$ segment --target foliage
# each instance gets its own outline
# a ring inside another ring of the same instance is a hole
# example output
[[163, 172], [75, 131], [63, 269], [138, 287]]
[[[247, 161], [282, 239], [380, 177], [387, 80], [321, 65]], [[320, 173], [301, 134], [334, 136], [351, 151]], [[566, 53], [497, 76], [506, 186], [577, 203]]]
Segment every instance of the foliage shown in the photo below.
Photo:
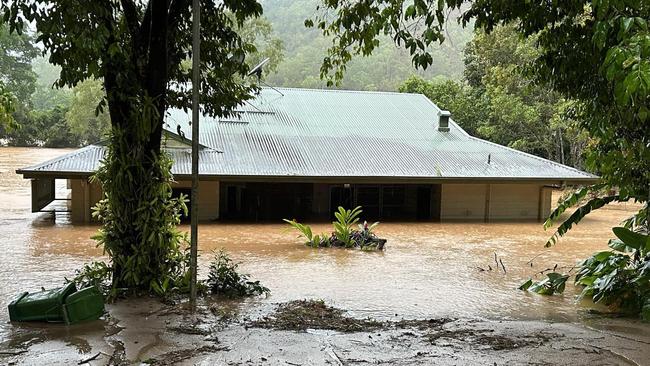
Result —
[[297, 222], [294, 218], [294, 220], [283, 219], [284, 223], [285, 222], [295, 229], [300, 232], [302, 236], [306, 239], [305, 245], [316, 248], [321, 247], [325, 247], [330, 246], [330, 242], [328, 237], [324, 234], [320, 234], [314, 235], [310, 226]]
[[31, 65], [32, 60], [38, 55], [39, 51], [31, 35], [11, 33], [6, 25], [0, 22], [0, 83], [4, 84], [4, 88], [12, 94], [15, 98], [26, 106], [30, 106], [30, 98], [35, 89], [36, 81], [36, 75], [33, 71]]
[[16, 146], [33, 146], [56, 147], [78, 147], [80, 142], [79, 139], [70, 129], [65, 118], [67, 110], [66, 107], [59, 106], [50, 110], [42, 111], [33, 110], [29, 111], [24, 106], [20, 105], [18, 109], [12, 114], [16, 122], [15, 127], [4, 133], [9, 145]]
[[[286, 48], [286, 57], [279, 65], [276, 72], [268, 75], [266, 80], [273, 85], [290, 87], [317, 88], [326, 87], [326, 82], [317, 77], [323, 58], [323, 50], [327, 48], [331, 41], [329, 37], [322, 37], [316, 29], [304, 29], [304, 19], [313, 15], [319, 0], [267, 0], [263, 3], [265, 17], [270, 21], [277, 35], [283, 42]], [[389, 36], [382, 36], [379, 45], [371, 56], [352, 60], [348, 65], [346, 78], [339, 85], [342, 89], [396, 91], [399, 85], [414, 72], [408, 52], [394, 46]], [[452, 22], [445, 29], [448, 41], [441, 45], [436, 45], [432, 50], [432, 56], [435, 61], [428, 69], [416, 72], [420, 77], [431, 78], [437, 75], [442, 75], [456, 80], [463, 75], [462, 52], [464, 45], [472, 38], [472, 32]]]
[[[110, 144], [107, 155], [93, 179], [101, 184], [105, 197], [94, 207], [93, 216], [104, 225], [94, 237], [110, 257], [112, 271], [112, 290], [124, 288], [160, 294], [166, 293], [169, 289], [186, 287], [189, 283], [187, 254], [183, 250], [188, 238], [177, 229], [182, 213], [187, 214], [186, 197], [172, 198], [172, 177], [170, 171], [172, 160], [166, 153], [161, 154], [158, 160], [146, 165], [138, 161], [133, 161], [123, 147], [117, 148]], [[142, 198], [138, 200], [129, 199], [130, 194], [127, 190], [138, 191]], [[156, 177], [152, 184], [138, 185], [145, 177]], [[114, 141], [122, 141], [119, 137]]]
[[358, 224], [358, 229], [353, 229], [354, 224], [358, 223], [362, 208], [359, 206], [352, 210], [346, 209], [340, 206], [335, 214], [336, 221], [332, 222], [333, 228], [333, 232], [329, 237], [325, 234], [314, 235], [310, 226], [299, 223], [295, 220], [282, 220], [301, 233], [299, 234], [306, 239], [305, 245], [315, 248], [324, 247], [330, 247], [359, 248], [363, 250], [382, 250], [386, 240], [377, 238], [373, 230], [380, 224], [376, 222], [370, 225], [366, 221], [362, 224]]
[[100, 80], [88, 79], [74, 87], [73, 94], [69, 109], [65, 117], [72, 131], [78, 136], [83, 145], [94, 143], [106, 138], [110, 128], [110, 118], [107, 111], [96, 111], [96, 108], [105, 97], [105, 93]]
[[20, 35], [10, 33], [8, 27], [0, 22], [0, 131], [8, 132], [14, 130], [17, 126], [14, 113], [19, 110], [23, 110], [29, 107], [30, 95], [34, 91], [36, 78], [31, 67], [31, 61], [37, 54], [38, 50], [33, 44], [32, 36], [26, 34]]
[[546, 278], [540, 281], [534, 281], [530, 279], [520, 286], [519, 289], [537, 293], [543, 295], [550, 295], [563, 293], [565, 288], [566, 282], [570, 276], [560, 273], [552, 272], [546, 275]]
[[269, 20], [263, 17], [247, 19], [237, 30], [241, 38], [247, 43], [255, 45], [255, 51], [250, 53], [245, 61], [250, 68], [254, 67], [267, 57], [269, 61], [265, 66], [263, 70], [263, 76], [268, 77], [268, 75], [276, 72], [279, 64], [283, 61], [285, 54], [285, 50], [284, 43], [281, 39], [276, 37], [273, 26]]
[[[583, 287], [580, 297], [590, 299], [595, 303], [601, 303], [608, 306], [614, 311], [634, 315], [638, 314], [645, 320], [650, 321], [650, 314], [647, 310], [650, 306], [650, 235], [638, 232], [625, 227], [614, 227], [613, 231], [617, 238], [609, 241], [608, 245], [612, 250], [597, 252], [580, 263], [574, 280], [575, 284]], [[547, 295], [563, 292], [569, 275], [554, 272], [548, 274], [544, 280], [536, 282], [530, 279], [520, 286], [520, 289]], [[643, 230], [643, 227], [636, 227], [637, 230]]]
[[355, 242], [352, 237], [352, 226], [359, 221], [359, 216], [362, 212], [361, 205], [351, 210], [339, 206], [338, 211], [334, 213], [336, 220], [332, 222], [334, 230], [334, 235], [338, 241], [342, 243], [347, 248], [355, 246]]
[[[617, 238], [609, 241], [608, 246], [613, 250], [598, 252], [581, 262], [575, 278], [575, 283], [584, 287], [581, 296], [592, 299], [596, 303], [602, 303], [617, 311], [630, 314], [640, 314], [643, 319], [650, 320], [650, 258], [650, 238], [648, 234], [647, 217], [647, 201], [645, 207], [632, 217], [624, 221], [624, 227], [614, 227], [613, 231]], [[556, 243], [559, 237], [563, 235], [591, 211], [611, 202], [619, 202], [626, 201], [634, 197], [624, 197], [619, 194], [603, 195], [602, 190], [607, 185], [599, 184], [581, 188], [565, 198], [551, 214], [544, 224], [546, 229], [568, 209], [578, 204], [582, 205], [564, 221], [545, 245], [550, 246]], [[597, 195], [589, 199], [584, 203], [579, 203], [591, 193]]]
[[219, 295], [224, 295], [228, 297], [241, 297], [261, 295], [266, 295], [271, 291], [262, 285], [257, 281], [253, 281], [249, 280], [249, 275], [239, 273], [238, 268], [239, 264], [233, 261], [223, 249], [215, 254], [214, 259], [210, 266], [210, 270], [207, 281], [207, 286], [211, 293]]
[[[612, 202], [624, 202], [628, 201], [633, 197], [622, 196], [618, 194], [597, 196], [588, 200], [586, 203], [582, 204], [561, 224], [558, 227], [554, 233], [547, 241], [545, 245], [547, 247], [555, 245], [560, 237], [566, 234], [573, 226], [577, 224], [587, 215], [591, 212]], [[602, 184], [598, 184], [580, 188], [561, 202], [558, 205], [551, 213], [544, 223], [544, 228], [547, 229], [552, 226], [557, 219], [568, 209], [576, 205], [590, 192], [597, 192], [607, 185]]]
[[13, 116], [16, 109], [16, 101], [14, 95], [6, 89], [0, 80], [0, 128], [7, 130], [13, 127], [15, 122]]
[[32, 112], [32, 123], [34, 123], [38, 126], [42, 126], [41, 135], [42, 146], [47, 147], [76, 147], [80, 145], [79, 137], [72, 131], [66, 120], [67, 112], [67, 108], [58, 106], [48, 111], [36, 111]]
[[82, 269], [76, 271], [75, 276], [70, 282], [74, 282], [77, 288], [81, 289], [92, 286], [96, 286], [102, 293], [109, 298], [116, 298], [116, 293], [111, 291], [111, 276], [112, 272], [110, 266], [100, 260], [83, 265]]
[[650, 302], [650, 235], [642, 234], [623, 227], [617, 227], [613, 230], [618, 239], [611, 239], [608, 246], [613, 250], [596, 253], [582, 262], [575, 278], [575, 283], [584, 287], [581, 296], [590, 298], [597, 303], [602, 303], [614, 309], [625, 313], [638, 314], [645, 320], [650, 321], [650, 315], [646, 310]]
[[[60, 74], [61, 68], [48, 62], [48, 58], [44, 56], [39, 56], [32, 61], [32, 68], [37, 76], [36, 89], [31, 97], [33, 110], [42, 111], [50, 110], [58, 106], [70, 106], [72, 97], [72, 92], [70, 88], [55, 88], [54, 85]], [[96, 105], [91, 108], [94, 110]]]
[[361, 249], [366, 250], [383, 249], [383, 243], [381, 248], [379, 248], [380, 242], [374, 233], [374, 229], [379, 225], [379, 222], [375, 222], [372, 224], [370, 226], [366, 220], [363, 224], [358, 224], [358, 230], [353, 230], [351, 234], [352, 241], [357, 245], [361, 247]]
[[416, 76], [411, 76], [399, 86], [399, 91], [409, 93], [419, 93], [424, 95], [432, 101], [439, 107], [443, 109], [448, 110], [452, 113], [453, 120], [457, 123], [470, 134], [478, 137], [482, 137], [477, 131], [479, 126], [485, 123], [490, 118], [488, 104], [488, 100], [485, 95], [481, 93], [476, 89], [462, 82], [442, 78], [438, 78], [428, 81]]

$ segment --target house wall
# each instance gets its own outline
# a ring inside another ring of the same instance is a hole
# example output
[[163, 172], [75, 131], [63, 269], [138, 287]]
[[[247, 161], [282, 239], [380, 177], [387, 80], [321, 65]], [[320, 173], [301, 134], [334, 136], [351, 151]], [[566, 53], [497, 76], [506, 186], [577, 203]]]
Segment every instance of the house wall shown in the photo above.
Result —
[[[440, 186], [440, 201], [433, 195], [430, 204], [435, 207], [439, 204], [440, 220], [542, 220], [550, 213], [552, 189], [538, 184], [499, 184], [444, 184]], [[101, 189], [98, 184], [89, 182], [84, 179], [72, 179], [68, 181], [71, 189], [71, 218], [74, 223], [86, 223], [92, 221], [91, 209], [102, 197]], [[220, 218], [220, 196], [224, 196], [219, 181], [201, 181], [199, 185], [199, 221], [212, 221]], [[328, 219], [330, 215], [330, 189], [332, 185], [316, 183], [309, 186], [312, 199], [309, 203], [314, 218]], [[406, 186], [405, 193], [404, 217], [415, 217], [415, 212], [411, 212], [417, 205], [417, 186]], [[174, 188], [191, 188], [191, 181], [181, 181], [173, 185]], [[431, 221], [435, 221], [433, 212], [438, 210], [433, 207]]]
[[486, 195], [487, 185], [483, 184], [443, 184], [441, 195], [441, 220], [485, 220]]
[[[71, 191], [71, 219], [73, 223], [87, 223], [92, 222], [92, 208], [103, 196], [101, 188], [98, 183], [91, 183], [84, 179], [70, 179], [69, 184]], [[199, 221], [206, 221], [215, 220], [219, 218], [219, 181], [201, 181], [199, 184]], [[191, 181], [182, 181], [173, 185], [173, 188], [191, 188]]]
[[88, 223], [92, 221], [92, 207], [102, 199], [102, 193], [100, 185], [94, 182], [92, 183], [85, 179], [69, 179], [68, 184], [71, 190], [71, 219], [73, 223]]
[[540, 195], [541, 199], [540, 210], [540, 220], [544, 220], [550, 215], [552, 207], [552, 196], [553, 188], [549, 187], [541, 187]]
[[535, 185], [507, 184], [494, 184], [490, 186], [490, 197], [489, 220], [536, 220], [539, 218], [540, 206], [540, 186]]
[[443, 184], [441, 202], [441, 220], [481, 220], [485, 221], [498, 220], [540, 220], [544, 218], [550, 213], [551, 203], [551, 189], [537, 184]]
[[[199, 181], [199, 203], [198, 207], [199, 215], [199, 221], [211, 221], [219, 219], [220, 215], [219, 206], [220, 195], [219, 193], [220, 185], [219, 181], [211, 181]], [[176, 188], [191, 188], [192, 184], [191, 181], [179, 181], [171, 187]]]

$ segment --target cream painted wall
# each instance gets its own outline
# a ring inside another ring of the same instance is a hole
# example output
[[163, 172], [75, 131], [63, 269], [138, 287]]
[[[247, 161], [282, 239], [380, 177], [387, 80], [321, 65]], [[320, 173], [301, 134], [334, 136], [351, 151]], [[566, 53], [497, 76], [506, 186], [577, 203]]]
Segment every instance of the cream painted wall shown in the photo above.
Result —
[[[101, 187], [95, 183], [90, 183], [83, 179], [72, 179], [68, 182], [71, 189], [71, 218], [73, 223], [86, 223], [92, 221], [92, 208], [102, 197]], [[201, 181], [199, 184], [199, 195], [200, 199], [199, 206], [199, 221], [205, 221], [215, 220], [219, 218], [219, 181]], [[174, 188], [191, 188], [191, 181], [182, 181], [173, 185]]]
[[[544, 219], [551, 211], [551, 189], [539, 185], [529, 184], [443, 184], [441, 196], [441, 220], [486, 220], [486, 210], [488, 206], [488, 215], [487, 220], [531, 220]], [[71, 218], [74, 223], [91, 222], [91, 209], [102, 197], [101, 189], [98, 184], [92, 183], [79, 179], [71, 179], [69, 183], [71, 190]], [[218, 181], [201, 181], [199, 185], [199, 221], [219, 220], [219, 193], [220, 185]], [[329, 192], [326, 185], [315, 184], [314, 189], [313, 209], [326, 215], [329, 203]], [[191, 181], [181, 181], [173, 185], [176, 188], [191, 188]]]
[[71, 190], [71, 219], [73, 223], [88, 223], [92, 221], [92, 208], [98, 201], [102, 199], [102, 193], [101, 188], [98, 183], [91, 183], [84, 179], [69, 179], [68, 184]]
[[518, 184], [492, 184], [490, 192], [490, 202], [489, 219], [492, 220], [538, 220], [540, 211], [540, 191], [542, 187], [538, 185]]
[[441, 220], [485, 220], [486, 188], [486, 184], [443, 184], [441, 195]]
[[541, 187], [541, 194], [540, 217], [541, 220], [545, 220], [550, 214], [552, 206], [552, 195], [553, 189], [549, 187]]
[[[219, 181], [199, 181], [199, 221], [211, 221], [219, 219]], [[173, 185], [174, 188], [191, 188], [191, 181], [180, 181]]]
[[550, 212], [551, 202], [551, 189], [535, 184], [443, 184], [441, 199], [441, 220], [536, 220], [545, 218]]

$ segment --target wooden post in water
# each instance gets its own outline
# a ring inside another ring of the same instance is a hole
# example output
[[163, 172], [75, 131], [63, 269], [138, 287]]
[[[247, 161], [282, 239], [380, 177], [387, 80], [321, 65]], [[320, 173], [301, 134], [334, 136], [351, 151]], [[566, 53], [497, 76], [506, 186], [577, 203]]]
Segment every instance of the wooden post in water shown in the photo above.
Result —
[[191, 164], [192, 168], [191, 213], [190, 272], [190, 305], [193, 311], [196, 305], [197, 289], [197, 263], [198, 241], [198, 196], [199, 174], [199, 158], [198, 154], [199, 146], [199, 101], [200, 79], [200, 0], [193, 0], [193, 31], [192, 54], [192, 141]]

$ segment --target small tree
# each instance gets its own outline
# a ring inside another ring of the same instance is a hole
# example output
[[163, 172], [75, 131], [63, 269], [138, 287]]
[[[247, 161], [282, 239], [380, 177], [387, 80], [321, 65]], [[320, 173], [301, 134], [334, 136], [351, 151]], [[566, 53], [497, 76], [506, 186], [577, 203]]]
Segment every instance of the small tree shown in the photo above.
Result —
[[110, 129], [110, 120], [107, 111], [95, 111], [101, 101], [105, 99], [105, 94], [101, 80], [91, 79], [87, 79], [76, 86], [73, 90], [73, 94], [68, 112], [66, 113], [65, 118], [72, 132], [78, 136], [83, 145], [100, 142], [98, 141], [105, 139]]
[[12, 93], [7, 90], [0, 81], [0, 128], [5, 130], [9, 128], [14, 124], [14, 120], [12, 115], [15, 110], [15, 98]]
[[31, 61], [37, 56], [38, 52], [37, 48], [33, 44], [33, 40], [31, 36], [26, 34], [19, 35], [10, 33], [9, 28], [0, 22], [0, 130], [3, 134], [18, 127], [13, 114], [19, 109], [25, 114], [25, 107], [30, 106], [30, 98], [35, 89], [36, 76], [31, 67]]

